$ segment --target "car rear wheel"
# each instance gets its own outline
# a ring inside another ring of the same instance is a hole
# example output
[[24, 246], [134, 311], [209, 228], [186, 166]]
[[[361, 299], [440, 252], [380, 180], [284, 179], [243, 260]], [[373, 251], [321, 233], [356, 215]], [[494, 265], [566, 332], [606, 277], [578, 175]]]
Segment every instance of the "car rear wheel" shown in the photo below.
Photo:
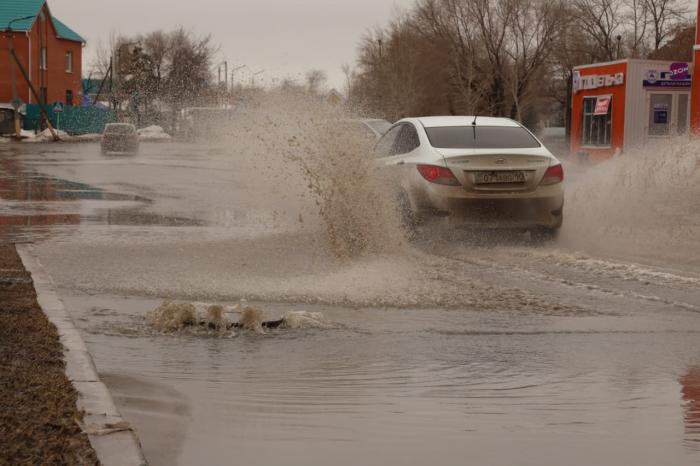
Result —
[[563, 223], [563, 213], [558, 216], [557, 221], [552, 226], [541, 227], [536, 230], [532, 232], [534, 238], [541, 240], [555, 240], [558, 236]]
[[558, 237], [561, 228], [557, 227], [552, 228], [550, 227], [544, 227], [538, 229], [533, 232], [533, 237], [534, 239], [543, 241], [554, 240]]
[[402, 227], [409, 238], [415, 237], [417, 233], [417, 226], [418, 222], [416, 214], [412, 208], [408, 195], [405, 191], [401, 191], [397, 199], [397, 203]]

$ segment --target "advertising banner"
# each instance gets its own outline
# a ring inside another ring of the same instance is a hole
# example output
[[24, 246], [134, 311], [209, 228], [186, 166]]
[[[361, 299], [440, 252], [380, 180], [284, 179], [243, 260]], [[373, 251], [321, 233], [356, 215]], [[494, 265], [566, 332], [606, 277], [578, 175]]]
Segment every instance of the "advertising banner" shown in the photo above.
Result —
[[612, 97], [610, 96], [601, 96], [597, 98], [596, 105], [594, 111], [594, 115], [598, 116], [599, 115], [607, 115], [609, 110]]
[[668, 69], [652, 69], [647, 71], [643, 83], [644, 88], [690, 88], [691, 84], [690, 65], [686, 62], [675, 62], [670, 65]]

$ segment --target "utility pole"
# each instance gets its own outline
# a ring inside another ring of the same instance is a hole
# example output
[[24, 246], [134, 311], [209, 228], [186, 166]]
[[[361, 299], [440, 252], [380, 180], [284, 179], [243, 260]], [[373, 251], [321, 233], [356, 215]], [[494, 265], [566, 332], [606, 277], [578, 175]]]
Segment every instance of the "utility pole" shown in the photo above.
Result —
[[263, 70], [260, 70], [252, 74], [251, 79], [251, 87], [254, 88], [255, 88], [256, 82], [256, 77], [261, 74], [265, 72], [264, 68]]
[[228, 62], [226, 61], [224, 61], [224, 71], [225, 87], [227, 93], [228, 91]]
[[232, 91], [235, 91], [235, 76], [236, 72], [244, 68], [246, 68], [246, 65], [239, 65], [241, 66], [234, 67], [231, 72], [231, 87]]
[[13, 19], [9, 22], [7, 27], [9, 51], [8, 59], [10, 60], [10, 64], [11, 82], [13, 99], [12, 104], [14, 111], [14, 118], [15, 138], [20, 139], [21, 137], [21, 125], [19, 111], [21, 104], [17, 89], [16, 66], [15, 60], [13, 60], [14, 52], [14, 45], [13, 41], [14, 37], [14, 32], [12, 28], [12, 23], [20, 21], [34, 19], [34, 16], [27, 16]]
[[[41, 100], [34, 87], [26, 71], [19, 60], [14, 49], [10, 50], [11, 55], [14, 59], [23, 77], [27, 83], [31, 92], [38, 101]], [[40, 110], [54, 139], [54, 141], [59, 141], [60, 139], [59, 135], [57, 134], [52, 125], [49, 117], [44, 105], [40, 105]]]
[[[14, 119], [15, 139], [21, 139], [21, 125], [19, 111], [20, 105], [20, 101], [17, 90], [16, 65], [13, 59], [10, 57], [10, 68], [13, 100], [12, 104], [14, 111]], [[8, 34], [9, 40], [9, 50], [14, 50], [13, 39], [14, 34], [10, 25]]]

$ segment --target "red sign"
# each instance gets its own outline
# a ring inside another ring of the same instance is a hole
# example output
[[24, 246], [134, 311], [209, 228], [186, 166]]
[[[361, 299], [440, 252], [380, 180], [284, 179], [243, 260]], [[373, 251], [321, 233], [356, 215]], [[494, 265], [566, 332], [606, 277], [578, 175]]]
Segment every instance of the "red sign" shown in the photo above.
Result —
[[612, 100], [611, 96], [605, 96], [603, 97], [598, 97], [596, 103], [595, 109], [594, 111], [594, 115], [607, 115], [610, 107], [611, 100]]

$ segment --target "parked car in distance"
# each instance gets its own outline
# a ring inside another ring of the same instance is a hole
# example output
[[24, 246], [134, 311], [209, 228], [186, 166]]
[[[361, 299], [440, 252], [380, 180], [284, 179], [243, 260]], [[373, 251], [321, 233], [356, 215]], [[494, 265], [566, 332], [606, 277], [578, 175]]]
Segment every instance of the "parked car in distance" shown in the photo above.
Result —
[[563, 186], [564, 175], [562, 165], [532, 133], [517, 122], [505, 118], [450, 116], [444, 117], [405, 118], [396, 123], [376, 144], [374, 154], [378, 161], [395, 172], [401, 187], [401, 205], [405, 223], [432, 217], [449, 217], [455, 226], [470, 226], [521, 227], [552, 235], [556, 234], [563, 222], [564, 191]]
[[106, 125], [101, 140], [101, 148], [103, 154], [114, 153], [129, 153], [134, 154], [138, 152], [139, 148], [139, 141], [136, 128], [133, 124], [123, 123], [111, 123]]

